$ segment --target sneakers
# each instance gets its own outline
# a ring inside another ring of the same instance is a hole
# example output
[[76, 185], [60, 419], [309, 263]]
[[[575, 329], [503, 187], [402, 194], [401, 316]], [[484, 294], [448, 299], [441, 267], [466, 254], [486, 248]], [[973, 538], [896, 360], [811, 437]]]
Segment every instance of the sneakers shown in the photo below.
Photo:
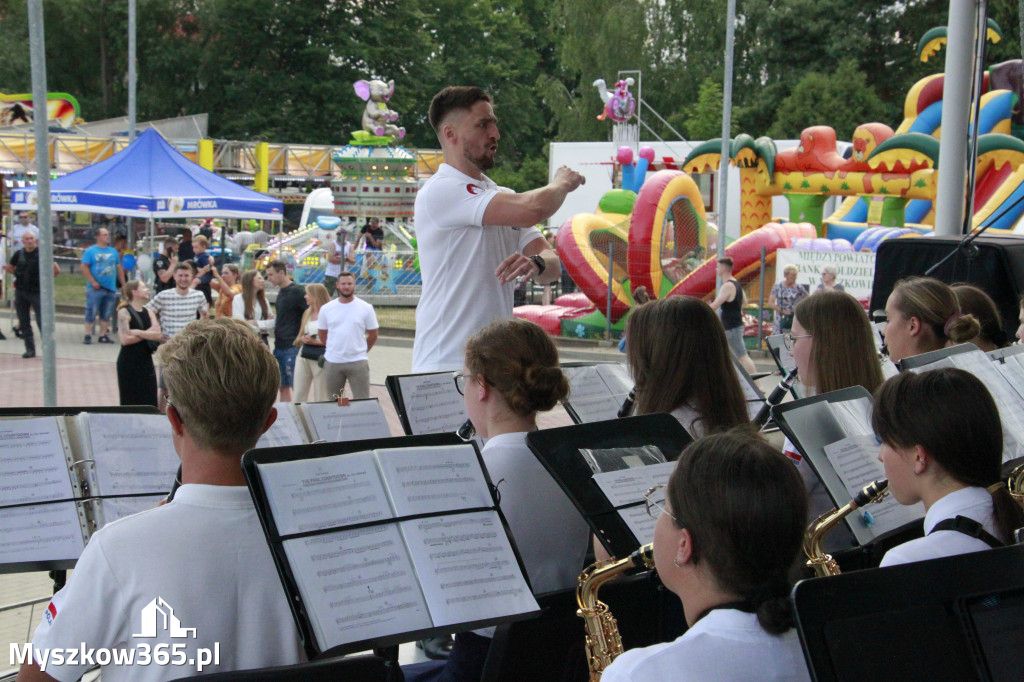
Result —
[[25, 359], [30, 359], [36, 357], [36, 352], [33, 350], [29, 350], [24, 353], [23, 353], [22, 357]]
[[90, 345], [92, 342], [91, 335], [85, 335], [84, 338], [84, 342], [83, 340], [84, 345]]
[[114, 342], [110, 339], [108, 335], [104, 334], [98, 338], [98, 343], [103, 344], [113, 344]]

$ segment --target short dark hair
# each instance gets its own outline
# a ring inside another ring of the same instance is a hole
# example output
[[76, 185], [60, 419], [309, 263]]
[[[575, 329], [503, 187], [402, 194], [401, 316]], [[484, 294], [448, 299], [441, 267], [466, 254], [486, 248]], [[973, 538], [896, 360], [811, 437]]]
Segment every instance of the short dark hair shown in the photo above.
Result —
[[350, 277], [354, 279], [355, 279], [356, 275], [352, 272], [347, 270], [339, 273], [337, 277], [339, 279], [343, 277]]
[[717, 263], [726, 266], [731, 270], [734, 266], [734, 262], [732, 258], [728, 257], [722, 257], [717, 260]]
[[268, 270], [272, 269], [276, 272], [287, 272], [287, 266], [283, 261], [279, 260], [273, 260], [266, 264], [266, 268]]
[[192, 260], [186, 260], [184, 261], [180, 261], [175, 267], [174, 271], [177, 272], [178, 270], [187, 269], [194, 274], [197, 270], [195, 265]]
[[476, 86], [449, 86], [438, 92], [433, 98], [430, 105], [428, 119], [435, 132], [439, 134], [444, 121], [450, 112], [461, 109], [468, 110], [479, 101], [486, 101], [493, 104], [491, 96], [482, 89]]

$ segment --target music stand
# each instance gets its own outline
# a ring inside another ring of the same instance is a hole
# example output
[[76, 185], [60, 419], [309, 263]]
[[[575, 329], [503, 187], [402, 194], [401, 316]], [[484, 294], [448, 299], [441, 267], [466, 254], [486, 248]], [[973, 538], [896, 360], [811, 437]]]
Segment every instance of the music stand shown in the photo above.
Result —
[[1024, 546], [1014, 546], [878, 569], [800, 581], [792, 592], [798, 630], [812, 678], [818, 682], [840, 682], [878, 678], [897, 679], [905, 682], [920, 680], [1020, 680], [1020, 652], [1024, 646], [1024, 570]]

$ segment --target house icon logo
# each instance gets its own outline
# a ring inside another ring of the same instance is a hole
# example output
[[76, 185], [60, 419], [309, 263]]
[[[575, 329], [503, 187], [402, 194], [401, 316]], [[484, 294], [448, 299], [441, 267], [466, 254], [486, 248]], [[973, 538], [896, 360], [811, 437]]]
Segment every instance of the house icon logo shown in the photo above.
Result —
[[158, 596], [143, 608], [141, 612], [141, 633], [133, 634], [133, 637], [142, 638], [156, 638], [158, 631], [166, 631], [171, 638], [186, 638], [190, 636], [196, 639], [196, 628], [183, 628], [179, 619], [173, 614], [173, 609], [168, 603]]

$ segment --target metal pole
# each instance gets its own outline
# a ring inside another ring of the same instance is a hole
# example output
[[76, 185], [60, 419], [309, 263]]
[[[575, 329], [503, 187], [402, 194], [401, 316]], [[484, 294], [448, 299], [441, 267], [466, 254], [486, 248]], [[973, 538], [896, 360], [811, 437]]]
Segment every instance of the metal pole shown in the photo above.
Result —
[[28, 0], [29, 19], [30, 55], [36, 159], [37, 224], [39, 228], [40, 255], [41, 338], [43, 363], [44, 405], [54, 408], [57, 404], [53, 250], [53, 236], [50, 203], [50, 183], [46, 71], [43, 8], [43, 0]]
[[971, 232], [975, 203], [976, 174], [977, 166], [977, 150], [980, 120], [980, 101], [983, 82], [987, 32], [987, 0], [980, 0], [975, 33], [975, 68], [972, 87], [972, 120], [969, 133], [969, 149], [967, 157], [967, 186], [966, 207], [964, 223], [961, 229], [961, 234], [967, 234]]
[[942, 115], [941, 119], [940, 162], [937, 184], [935, 231], [936, 236], [960, 236], [964, 222], [965, 198], [966, 156], [969, 106], [971, 101], [972, 47], [976, 24], [977, 0], [950, 0], [947, 25], [948, 39], [946, 52]]
[[[731, 111], [733, 75], [734, 31], [736, 19], [736, 0], [728, 0], [724, 68], [721, 157], [719, 171], [718, 222], [717, 249], [716, 258], [725, 257], [726, 242], [727, 192], [730, 150]], [[722, 287], [721, 277], [717, 277], [716, 288]]]
[[614, 241], [609, 240], [609, 245], [608, 256], [609, 260], [608, 267], [608, 283], [606, 313], [606, 340], [611, 342], [611, 316], [612, 314], [614, 261], [613, 259], [614, 251]]
[[763, 349], [763, 324], [764, 302], [765, 277], [766, 255], [766, 247], [762, 245], [760, 259], [760, 277], [759, 290], [758, 313], [758, 349]]
[[137, 45], [136, 0], [129, 0], [128, 5], [128, 115], [129, 122], [128, 135], [129, 144], [134, 140], [136, 128], [137, 51]]

